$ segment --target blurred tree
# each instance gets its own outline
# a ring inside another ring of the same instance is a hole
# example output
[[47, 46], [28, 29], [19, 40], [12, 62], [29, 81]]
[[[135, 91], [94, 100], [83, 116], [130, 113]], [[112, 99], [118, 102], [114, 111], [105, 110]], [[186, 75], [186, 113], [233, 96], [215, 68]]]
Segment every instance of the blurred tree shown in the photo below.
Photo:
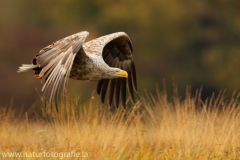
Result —
[[[81, 0], [63, 1], [65, 0], [42, 1], [38, 0], [32, 1], [25, 0], [19, 1], [15, 1], [11, 0], [7, 1], [0, 0], [0, 19], [1, 23], [0, 28], [1, 35], [0, 40], [0, 50], [1, 48], [0, 61], [1, 75], [5, 75], [0, 80], [0, 104], [7, 104], [13, 96], [15, 102], [28, 106], [40, 100], [35, 91], [35, 85], [40, 91], [40, 85], [38, 81], [33, 78], [31, 73], [22, 74], [20, 75], [16, 73], [17, 68], [22, 63], [28, 63], [39, 50], [54, 41], [74, 33], [84, 30], [90, 31], [90, 35], [87, 40], [106, 34], [119, 31], [124, 31], [129, 34], [133, 43], [134, 53], [138, 74], [140, 92], [145, 89], [150, 92], [154, 90], [156, 83], [161, 83], [164, 78], [169, 89], [172, 90], [170, 86], [173, 80], [178, 84], [180, 94], [184, 94], [186, 85], [190, 85], [196, 88], [202, 86], [206, 96], [223, 88], [227, 88], [230, 93], [235, 90], [240, 88], [240, 76], [239, 72], [240, 46], [240, 1], [211, 0], [187, 1], [179, 1], [175, 0], [167, 1], [159, 0], [140, 1], [134, 0], [130, 1], [124, 0], [115, 1], [105, 0], [87, 1]], [[80, 95], [82, 99], [89, 99], [92, 93], [95, 87], [93, 83], [70, 81], [70, 90], [73, 95]], [[93, 89], [89, 91], [88, 86]]]

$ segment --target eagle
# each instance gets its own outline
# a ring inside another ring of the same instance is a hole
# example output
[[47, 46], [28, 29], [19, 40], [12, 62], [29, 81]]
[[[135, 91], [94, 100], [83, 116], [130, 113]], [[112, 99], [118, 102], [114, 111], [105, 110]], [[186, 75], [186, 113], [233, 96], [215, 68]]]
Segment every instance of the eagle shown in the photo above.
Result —
[[67, 89], [68, 78], [79, 80], [97, 81], [96, 93], [100, 96], [101, 101], [103, 104], [108, 90], [108, 103], [110, 106], [115, 105], [118, 109], [120, 101], [123, 107], [126, 108], [127, 92], [133, 104], [135, 103], [134, 92], [137, 92], [137, 86], [136, 71], [133, 56], [133, 49], [131, 41], [128, 35], [124, 32], [118, 32], [107, 35], [85, 42], [85, 40], [90, 33], [86, 31], [82, 31], [54, 42], [50, 45], [40, 50], [38, 54], [33, 59], [31, 64], [23, 64], [19, 67], [18, 72], [25, 72], [31, 70], [35, 70], [34, 77], [40, 79], [41, 79], [43, 96], [42, 97], [46, 104], [55, 105], [58, 112], [58, 98], [60, 92], [65, 93]]

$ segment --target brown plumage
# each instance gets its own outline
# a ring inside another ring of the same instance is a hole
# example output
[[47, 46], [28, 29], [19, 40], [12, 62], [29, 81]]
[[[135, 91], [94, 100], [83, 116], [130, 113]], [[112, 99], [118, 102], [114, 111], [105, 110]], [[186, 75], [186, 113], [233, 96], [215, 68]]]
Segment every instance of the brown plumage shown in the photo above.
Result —
[[97, 92], [100, 96], [103, 104], [108, 90], [109, 90], [109, 95], [108, 104], [112, 105], [114, 100], [115, 107], [119, 107], [120, 96], [123, 107], [126, 107], [126, 95], [127, 90], [133, 103], [135, 102], [134, 95], [134, 91], [137, 91], [137, 85], [135, 65], [133, 60], [132, 53], [133, 50], [131, 42], [127, 34], [123, 32], [119, 32], [100, 37], [85, 43], [84, 42], [89, 33], [84, 31], [59, 40], [48, 46], [40, 50], [39, 54], [36, 55], [31, 64], [28, 65], [24, 64], [19, 68], [18, 72], [24, 72], [30, 70], [34, 70], [35, 72], [34, 76], [40, 79], [44, 84], [42, 88], [43, 94], [43, 98], [47, 103], [52, 104], [54, 103], [57, 108], [58, 97], [61, 87], [63, 87], [63, 92], [66, 91], [66, 87], [68, 78], [79, 80], [83, 80], [98, 81], [97, 88]]

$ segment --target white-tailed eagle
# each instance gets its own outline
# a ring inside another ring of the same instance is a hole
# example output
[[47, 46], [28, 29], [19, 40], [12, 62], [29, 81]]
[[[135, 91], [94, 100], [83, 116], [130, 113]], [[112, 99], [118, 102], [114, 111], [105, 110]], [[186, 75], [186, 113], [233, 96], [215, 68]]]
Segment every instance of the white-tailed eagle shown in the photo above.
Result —
[[19, 68], [18, 72], [24, 72], [30, 70], [34, 70], [35, 72], [34, 76], [40, 79], [44, 83], [42, 89], [44, 101], [51, 105], [55, 104], [57, 109], [58, 95], [62, 87], [62, 92], [66, 91], [66, 86], [68, 78], [71, 78], [77, 80], [83, 80], [98, 81], [97, 88], [97, 94], [101, 96], [101, 101], [103, 104], [108, 89], [108, 104], [112, 105], [114, 101], [114, 105], [118, 108], [120, 99], [123, 107], [126, 107], [126, 93], [128, 89], [130, 99], [134, 103], [135, 101], [134, 94], [137, 90], [136, 72], [132, 54], [133, 50], [130, 39], [127, 34], [123, 32], [119, 32], [100, 37], [87, 42], [84, 42], [89, 33], [87, 31], [83, 31], [57, 41], [42, 49], [40, 51], [33, 59], [31, 64], [24, 64]]

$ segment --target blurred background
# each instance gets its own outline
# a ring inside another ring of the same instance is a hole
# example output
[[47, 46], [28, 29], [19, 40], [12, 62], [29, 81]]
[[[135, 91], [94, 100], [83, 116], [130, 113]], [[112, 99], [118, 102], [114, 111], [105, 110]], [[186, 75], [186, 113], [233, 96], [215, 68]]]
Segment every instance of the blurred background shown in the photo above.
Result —
[[[173, 83], [177, 83], [179, 96], [185, 96], [186, 86], [191, 86], [193, 94], [197, 88], [203, 87], [202, 96], [203, 99], [209, 96], [214, 92], [217, 93], [222, 89], [226, 89], [226, 97], [231, 95], [234, 91], [240, 89], [240, 1], [234, 0], [205, 0], [189, 1], [185, 0], [181, 1], [177, 0], [150, 0], [146, 1], [132, 0], [120, 0], [116, 1], [106, 0], [97, 0], [93, 1], [79, 0], [53, 0], [49, 1], [33, 0], [35, 1], [25, 0], [18, 1], [12, 0], [0, 0], [0, 71], [1, 75], [0, 82], [0, 106], [12, 105], [15, 107], [19, 107], [23, 106], [27, 108], [33, 105], [42, 106], [40, 98], [41, 92], [41, 85], [39, 80], [33, 77], [34, 72], [29, 72], [18, 74], [17, 70], [20, 65], [30, 63], [32, 59], [39, 50], [57, 40], [78, 32], [85, 30], [91, 32], [87, 41], [97, 37], [115, 32], [122, 31], [126, 32], [132, 40], [134, 52], [134, 58], [137, 69], [139, 96], [144, 95], [144, 91], [154, 94], [157, 84], [162, 91], [163, 82], [166, 81], [166, 87], [170, 95], [173, 89]], [[95, 90], [96, 83], [70, 80], [69, 83], [69, 92], [72, 97], [80, 97], [81, 103], [88, 102], [92, 95], [96, 95]], [[95, 96], [97, 100], [100, 97]]]

